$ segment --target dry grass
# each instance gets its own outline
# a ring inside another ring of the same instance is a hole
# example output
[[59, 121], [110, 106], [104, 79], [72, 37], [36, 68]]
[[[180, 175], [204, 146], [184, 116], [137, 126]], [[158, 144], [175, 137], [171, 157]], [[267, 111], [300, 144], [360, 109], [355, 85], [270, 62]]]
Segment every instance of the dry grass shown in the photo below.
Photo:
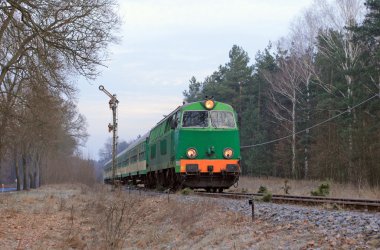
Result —
[[249, 218], [236, 213], [223, 211], [221, 207], [211, 201], [200, 201], [198, 200], [185, 202], [171, 199], [168, 203], [167, 197], [155, 198], [144, 199], [142, 206], [151, 208], [140, 214], [144, 220], [139, 220], [129, 233], [125, 248], [150, 249], [248, 249], [253, 243], [252, 232], [253, 228]]
[[226, 210], [221, 204], [191, 196], [173, 195], [152, 196], [139, 195], [139, 192], [127, 192], [117, 191], [111, 192], [107, 186], [96, 186], [91, 189], [83, 185], [53, 185], [31, 191], [0, 195], [0, 249], [238, 249], [313, 248], [318, 241], [318, 246], [328, 246], [322, 234], [316, 230], [315, 226], [306, 222], [298, 226], [291, 225], [273, 224], [257, 219], [253, 224], [250, 217]]
[[[244, 176], [239, 179], [238, 187], [231, 187], [228, 191], [234, 192], [238, 192], [245, 191], [251, 193], [255, 193], [259, 190], [260, 186], [264, 186], [268, 188], [268, 190], [274, 194], [285, 194], [284, 190], [285, 184], [285, 180], [288, 179], [270, 177], [268, 178], [264, 177], [260, 178], [252, 177], [244, 177]], [[343, 184], [330, 182], [330, 192], [329, 197], [353, 198], [374, 199], [380, 199], [380, 187], [374, 188], [369, 187], [368, 185], [366, 186], [357, 187], [351, 184]], [[323, 181], [310, 180], [288, 180], [287, 186], [290, 186], [289, 194], [294, 195], [304, 195], [308, 196], [312, 190], [316, 189], [320, 186]]]
[[[133, 203], [133, 199], [126, 200], [120, 195], [113, 193], [110, 195], [107, 187], [96, 187], [95, 191], [84, 185], [58, 185], [54, 186], [45, 186], [37, 190], [2, 195], [0, 203], [0, 219], [3, 223], [0, 224], [0, 249], [42, 249], [50, 248], [53, 249], [61, 248], [90, 249], [116, 249], [120, 244], [120, 238], [124, 236], [128, 227], [124, 227], [130, 225], [126, 221], [131, 214], [126, 208]], [[123, 224], [123, 228], [119, 227], [114, 231], [116, 223]], [[109, 229], [114, 233], [111, 238]], [[123, 204], [124, 208], [120, 207], [119, 204]]]

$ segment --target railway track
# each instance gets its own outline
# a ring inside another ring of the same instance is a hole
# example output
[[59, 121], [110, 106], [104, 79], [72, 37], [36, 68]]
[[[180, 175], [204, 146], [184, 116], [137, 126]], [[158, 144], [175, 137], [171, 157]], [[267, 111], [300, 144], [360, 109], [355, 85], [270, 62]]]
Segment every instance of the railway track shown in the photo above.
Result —
[[[355, 209], [359, 210], [380, 212], [380, 200], [357, 199], [337, 198], [310, 196], [279, 195], [272, 195], [271, 202], [278, 203], [286, 203], [308, 205], [316, 205], [329, 204], [337, 207], [343, 209]], [[242, 199], [251, 200], [249, 199], [259, 200], [262, 198], [263, 194], [251, 193], [211, 193], [199, 191], [196, 191], [195, 194], [200, 196], [213, 197], [235, 199]]]
[[[284, 195], [272, 195], [271, 202], [276, 203], [281, 203], [294, 204], [314, 206], [326, 204], [329, 204], [338, 208], [336, 209], [353, 209], [357, 210], [366, 211], [380, 212], [380, 200], [359, 199], [337, 198], [314, 196], [306, 196]], [[222, 198], [234, 199], [251, 200], [259, 201], [263, 198], [263, 194], [255, 193], [216, 193], [201, 191], [195, 191], [194, 194], [195, 195], [207, 197]], [[147, 191], [147, 189], [140, 187], [129, 187], [125, 190], [129, 190]], [[155, 192], [168, 194], [168, 190], [161, 192], [155, 191]]]

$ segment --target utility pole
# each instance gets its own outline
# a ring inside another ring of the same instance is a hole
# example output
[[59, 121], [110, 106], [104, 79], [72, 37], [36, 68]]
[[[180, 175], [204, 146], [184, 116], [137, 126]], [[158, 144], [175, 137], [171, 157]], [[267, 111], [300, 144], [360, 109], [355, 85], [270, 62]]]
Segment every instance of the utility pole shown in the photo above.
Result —
[[113, 135], [112, 156], [112, 181], [113, 187], [114, 189], [116, 184], [115, 181], [115, 176], [116, 162], [117, 142], [117, 106], [119, 102], [116, 97], [116, 94], [112, 94], [105, 89], [103, 85], [99, 85], [99, 90], [103, 92], [109, 97], [110, 97], [109, 106], [112, 111], [113, 117], [113, 125], [109, 124], [108, 127], [109, 132], [113, 131]]

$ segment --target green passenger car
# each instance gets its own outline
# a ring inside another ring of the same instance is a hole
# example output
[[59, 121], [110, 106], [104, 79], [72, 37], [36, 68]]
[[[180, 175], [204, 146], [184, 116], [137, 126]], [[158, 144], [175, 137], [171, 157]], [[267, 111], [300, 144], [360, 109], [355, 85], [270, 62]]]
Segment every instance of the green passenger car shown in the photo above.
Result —
[[[115, 178], [118, 180], [124, 181], [129, 179], [135, 183], [142, 177], [146, 175], [146, 141], [149, 135], [148, 133], [138, 139], [131, 144], [124, 150], [117, 155], [116, 159]], [[107, 183], [111, 183], [112, 179], [112, 160], [105, 163], [104, 170], [104, 181]]]
[[[158, 186], [175, 188], [179, 186], [194, 188], [203, 188], [214, 191], [222, 191], [237, 182], [240, 172], [240, 151], [239, 132], [236, 121], [236, 114], [230, 105], [208, 99], [208, 100], [181, 105], [162, 120], [145, 136], [130, 146], [117, 157], [119, 163], [136, 154], [132, 152], [136, 147], [145, 148], [145, 159], [138, 157], [138, 162], [145, 163], [144, 167], [137, 168], [123, 163], [117, 172], [117, 178], [124, 182], [131, 181], [135, 183], [141, 183], [150, 188]], [[110, 182], [112, 175], [111, 161], [105, 167], [105, 180]]]

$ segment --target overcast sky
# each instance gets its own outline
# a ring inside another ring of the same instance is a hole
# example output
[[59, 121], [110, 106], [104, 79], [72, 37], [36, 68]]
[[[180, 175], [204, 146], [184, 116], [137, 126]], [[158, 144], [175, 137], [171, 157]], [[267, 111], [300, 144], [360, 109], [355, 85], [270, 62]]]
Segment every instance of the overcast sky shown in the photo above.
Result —
[[182, 92], [188, 88], [189, 80], [194, 75], [199, 81], [213, 73], [219, 66], [228, 62], [228, 53], [234, 44], [242, 46], [251, 58], [251, 65], [257, 52], [264, 49], [270, 41], [274, 42], [283, 36], [288, 34], [291, 22], [306, 8], [311, 5], [312, 0], [127, 0], [119, 0], [120, 5], [119, 13], [124, 23], [117, 34], [120, 38], [119, 44], [110, 46], [110, 59], [106, 62], [107, 68], [101, 68], [101, 74], [96, 81], [79, 80], [79, 111], [87, 118], [89, 138], [83, 152], [84, 156], [98, 159], [98, 151], [112, 134], [107, 131], [107, 124], [112, 122], [112, 113], [108, 105], [109, 98], [97, 88], [101, 84], [113, 94], [117, 94], [119, 101], [119, 139], [129, 141], [145, 133], [167, 114], [181, 104], [183, 99]]

